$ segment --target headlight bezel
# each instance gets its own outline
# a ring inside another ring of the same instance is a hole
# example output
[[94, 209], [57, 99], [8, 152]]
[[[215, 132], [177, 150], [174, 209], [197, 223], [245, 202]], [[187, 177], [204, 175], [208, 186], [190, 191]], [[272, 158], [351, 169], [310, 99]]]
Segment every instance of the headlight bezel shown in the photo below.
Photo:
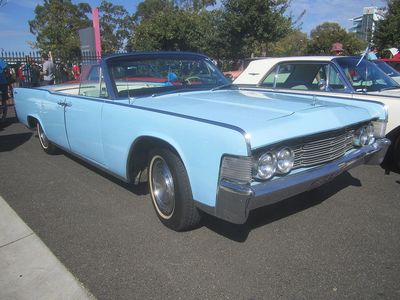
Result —
[[[266, 180], [270, 179], [271, 178], [275, 175], [277, 167], [277, 157], [275, 153], [271, 151], [269, 151], [264, 153], [258, 158], [257, 163], [257, 175], [256, 175], [259, 179]], [[261, 164], [266, 164], [268, 163], [269, 165], [269, 169], [265, 170], [261, 169], [263, 165]]]
[[385, 136], [386, 124], [386, 122], [381, 120], [377, 120], [379, 121], [372, 121], [355, 130], [354, 129], [353, 138], [353, 145], [356, 147], [361, 147], [369, 145], [373, 143], [376, 139], [377, 138], [381, 138]]
[[[293, 150], [289, 147], [283, 147], [278, 151], [276, 155], [277, 157], [277, 169], [279, 174], [286, 174], [290, 172], [293, 168], [295, 160], [295, 155]], [[279, 163], [283, 161], [284, 161], [283, 166]], [[285, 155], [289, 154], [288, 155], [288, 156]]]
[[[268, 180], [277, 175], [284, 175], [290, 173], [294, 166], [295, 158], [295, 154], [294, 150], [290, 147], [286, 146], [276, 148], [267, 150], [263, 152], [256, 157], [254, 161], [254, 179], [264, 181]], [[261, 163], [265, 162], [265, 158], [268, 157], [273, 158], [271, 162], [271, 168], [266, 172], [260, 169], [262, 167]], [[284, 152], [289, 153], [289, 157], [285, 158], [282, 156]], [[281, 167], [282, 163], [281, 161], [287, 159], [286, 163], [284, 162], [285, 167]]]

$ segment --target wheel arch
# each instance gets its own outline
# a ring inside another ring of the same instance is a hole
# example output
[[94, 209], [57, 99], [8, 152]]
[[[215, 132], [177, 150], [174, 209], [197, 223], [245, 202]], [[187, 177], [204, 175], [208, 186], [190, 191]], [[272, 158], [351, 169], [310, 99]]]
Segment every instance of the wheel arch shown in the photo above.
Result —
[[390, 131], [386, 136], [391, 142], [391, 144], [388, 150], [384, 160], [381, 165], [384, 169], [389, 170], [395, 170], [397, 164], [397, 168], [400, 168], [400, 126], [398, 126]]
[[396, 138], [397, 137], [400, 135], [400, 126], [397, 126], [397, 127], [391, 130], [391, 131], [385, 136], [393, 142]]
[[38, 122], [40, 122], [37, 117], [29, 115], [27, 117], [27, 121], [28, 127], [32, 129], [36, 127]]
[[127, 171], [126, 171], [128, 182], [132, 183], [137, 184], [142, 181], [146, 181], [148, 177], [144, 176], [148, 173], [144, 171], [146, 171], [148, 163], [148, 155], [152, 149], [161, 148], [165, 148], [177, 154], [179, 158], [183, 161], [182, 157], [176, 147], [170, 143], [163, 139], [157, 137], [151, 136], [141, 136], [136, 139], [132, 144], [128, 155], [127, 164]]

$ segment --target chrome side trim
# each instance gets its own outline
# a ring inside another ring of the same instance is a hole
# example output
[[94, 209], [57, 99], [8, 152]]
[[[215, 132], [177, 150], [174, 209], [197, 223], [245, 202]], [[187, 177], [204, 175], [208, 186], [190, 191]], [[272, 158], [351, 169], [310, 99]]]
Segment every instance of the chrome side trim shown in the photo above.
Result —
[[130, 104], [120, 103], [116, 101], [107, 99], [99, 99], [90, 97], [86, 97], [78, 95], [68, 95], [64, 93], [54, 92], [48, 90], [49, 93], [56, 95], [60, 95], [65, 97], [80, 98], [86, 101], [90, 101], [99, 102], [105, 104], [115, 105], [120, 106], [127, 107], [132, 109], [136, 109], [154, 112], [155, 113], [163, 114], [172, 116], [192, 120], [198, 122], [209, 124], [229, 129], [233, 130], [241, 134], [245, 140], [247, 151], [247, 155], [250, 156], [251, 154], [251, 145], [248, 136], [247, 132], [241, 128], [234, 125], [195, 117], [177, 113], [160, 110], [156, 109], [143, 107], [135, 105]]
[[130, 183], [127, 178], [125, 178], [107, 169], [105, 166], [95, 162], [95, 161], [88, 159], [60, 145], [53, 142], [52, 142], [55, 146], [73, 157], [81, 161], [81, 162], [78, 163], [84, 163], [96, 168], [97, 169], [104, 173], [116, 178], [121, 181], [125, 183]]

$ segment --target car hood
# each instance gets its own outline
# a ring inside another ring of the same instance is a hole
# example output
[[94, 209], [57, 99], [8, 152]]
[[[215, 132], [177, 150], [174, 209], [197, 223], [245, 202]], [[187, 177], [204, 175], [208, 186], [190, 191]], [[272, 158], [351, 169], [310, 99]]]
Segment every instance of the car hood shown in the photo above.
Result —
[[133, 105], [138, 105], [159, 111], [167, 112], [176, 115], [238, 127], [246, 133], [252, 148], [257, 148], [269, 144], [278, 142], [284, 139], [299, 137], [335, 129], [375, 118], [365, 109], [358, 107], [325, 101], [316, 101], [311, 95], [297, 95], [268, 93], [255, 91], [221, 90], [210, 92], [190, 92], [135, 99]]

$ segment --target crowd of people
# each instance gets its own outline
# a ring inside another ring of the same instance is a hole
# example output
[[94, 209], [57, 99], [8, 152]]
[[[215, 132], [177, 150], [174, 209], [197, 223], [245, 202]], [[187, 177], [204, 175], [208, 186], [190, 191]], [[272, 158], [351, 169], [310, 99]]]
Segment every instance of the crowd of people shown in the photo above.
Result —
[[55, 62], [50, 53], [41, 55], [41, 61], [36, 60], [28, 56], [26, 56], [23, 62], [19, 61], [15, 64], [11, 65], [7, 64], [3, 58], [0, 58], [0, 85], [1, 101], [0, 105], [4, 105], [7, 103], [8, 99], [12, 97], [14, 86], [23, 87], [35, 87], [47, 85], [52, 85], [56, 83], [63, 83], [73, 80], [78, 81], [80, 77], [80, 69], [79, 64], [75, 62], [71, 65], [66, 64], [59, 60]]

